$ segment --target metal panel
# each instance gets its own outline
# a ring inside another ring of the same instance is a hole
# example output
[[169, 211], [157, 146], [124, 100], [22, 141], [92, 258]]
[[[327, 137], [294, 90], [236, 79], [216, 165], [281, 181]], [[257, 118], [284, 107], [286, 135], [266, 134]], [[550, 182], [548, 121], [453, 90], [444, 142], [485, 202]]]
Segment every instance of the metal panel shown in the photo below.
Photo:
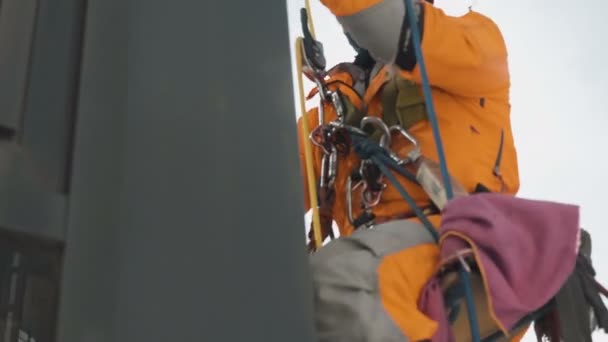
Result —
[[31, 70], [27, 96], [27, 104], [23, 118], [23, 132], [22, 142], [26, 153], [44, 173], [47, 187], [53, 191], [67, 192], [68, 171], [76, 106], [78, 98], [77, 89], [79, 85], [84, 16], [86, 4], [86, 0], [39, 0], [38, 20], [36, 24], [36, 37], [31, 62]]
[[[85, 38], [85, 47], [74, 146], [74, 155], [69, 206], [68, 226], [60, 306], [57, 342], [114, 342], [125, 341], [123, 337], [119, 337], [116, 327], [116, 309], [120, 294], [118, 286], [120, 264], [126, 261], [118, 253], [119, 246], [123, 243], [130, 245], [132, 241], [122, 241], [118, 238], [122, 187], [127, 91], [127, 0], [89, 0]], [[138, 250], [135, 244], [131, 249]]]
[[39, 169], [34, 161], [28, 159], [21, 146], [13, 142], [0, 141], [0, 227], [21, 233], [30, 234], [44, 238], [59, 241], [64, 239], [66, 223], [67, 207], [66, 195], [46, 188], [43, 181], [43, 170]]
[[0, 127], [5, 130], [17, 131], [21, 123], [21, 117], [23, 113], [32, 43], [38, 0], [3, 0], [0, 15]]
[[301, 183], [295, 125], [288, 32], [285, 2], [220, 1], [90, 0], [89, 5], [85, 55], [77, 131], [58, 340], [64, 342], [268, 341], [313, 342], [312, 301], [304, 241]]
[[40, 341], [53, 342], [55, 334], [62, 250], [61, 245], [37, 238], [30, 235], [16, 234], [0, 228], [0, 341], [7, 342]]
[[[16, 232], [31, 234], [59, 241], [64, 239], [66, 227], [67, 204], [66, 195], [74, 116], [80, 67], [80, 53], [85, 0], [39, 0], [11, 0], [5, 2], [0, 10], [0, 89], [11, 83], [19, 85], [0, 92], [0, 226]], [[9, 123], [11, 127], [22, 126], [18, 139], [6, 134]], [[32, 52], [29, 43], [34, 30], [36, 31]], [[14, 120], [4, 121], [2, 114], [9, 114]], [[24, 117], [18, 119], [10, 113], [18, 113]]]

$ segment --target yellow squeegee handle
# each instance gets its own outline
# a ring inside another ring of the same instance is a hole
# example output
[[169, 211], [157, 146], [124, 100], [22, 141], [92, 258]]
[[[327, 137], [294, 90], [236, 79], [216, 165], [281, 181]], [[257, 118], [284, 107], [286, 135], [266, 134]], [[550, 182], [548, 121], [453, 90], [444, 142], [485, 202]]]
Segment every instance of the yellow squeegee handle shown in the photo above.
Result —
[[321, 226], [320, 222], [317, 191], [316, 184], [316, 179], [313, 165], [312, 142], [308, 139], [310, 132], [310, 130], [306, 116], [306, 110], [303, 80], [303, 38], [299, 36], [296, 40], [296, 44], [295, 48], [296, 52], [297, 74], [299, 92], [300, 108], [302, 115], [302, 130], [301, 134], [303, 138], [306, 172], [310, 203], [310, 207], [312, 210], [312, 219], [313, 231], [315, 242], [315, 249], [321, 248], [322, 243]]

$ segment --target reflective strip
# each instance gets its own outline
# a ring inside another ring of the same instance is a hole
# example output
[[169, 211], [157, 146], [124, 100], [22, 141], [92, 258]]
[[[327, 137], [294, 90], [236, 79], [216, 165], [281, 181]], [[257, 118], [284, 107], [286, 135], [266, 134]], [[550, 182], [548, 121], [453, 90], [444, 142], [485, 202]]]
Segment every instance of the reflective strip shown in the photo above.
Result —
[[403, 0], [384, 0], [376, 5], [352, 15], [346, 16], [337, 16], [338, 21], [340, 22], [346, 32], [350, 34], [355, 42], [364, 49], [368, 50], [374, 59], [380, 62], [389, 64], [393, 63], [397, 55], [399, 48], [399, 41], [402, 29], [405, 13], [405, 5]]

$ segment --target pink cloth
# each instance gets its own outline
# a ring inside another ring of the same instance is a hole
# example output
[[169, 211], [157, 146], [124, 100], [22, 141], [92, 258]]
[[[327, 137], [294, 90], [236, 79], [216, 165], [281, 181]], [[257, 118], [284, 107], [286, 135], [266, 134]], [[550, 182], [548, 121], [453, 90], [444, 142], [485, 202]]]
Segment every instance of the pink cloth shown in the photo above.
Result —
[[[483, 193], [469, 196], [456, 198], [449, 202], [443, 212], [440, 233], [443, 240], [440, 247], [442, 260], [469, 246], [466, 240], [455, 234], [461, 235], [472, 241], [478, 261], [485, 274], [496, 317], [506, 330], [511, 330], [518, 321], [528, 314], [538, 309], [548, 302], [559, 290], [574, 268], [577, 256], [579, 227], [579, 206], [552, 202], [524, 199], [502, 194]], [[443, 305], [443, 297], [436, 279], [431, 279], [421, 296], [420, 307], [423, 312], [439, 322], [440, 328], [432, 342], [441, 342], [452, 341], [450, 328], [445, 318], [446, 314]]]

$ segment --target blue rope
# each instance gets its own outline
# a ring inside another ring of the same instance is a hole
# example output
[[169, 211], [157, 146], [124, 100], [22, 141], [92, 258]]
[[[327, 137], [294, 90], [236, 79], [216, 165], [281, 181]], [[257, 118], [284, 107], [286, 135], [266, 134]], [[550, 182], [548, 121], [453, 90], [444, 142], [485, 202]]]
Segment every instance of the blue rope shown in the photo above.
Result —
[[420, 209], [416, 204], [413, 199], [399, 183], [398, 181], [386, 166], [382, 162], [377, 156], [372, 156], [371, 159], [378, 167], [383, 174], [388, 178], [408, 204], [413, 210], [416, 215], [421, 221], [422, 223], [430, 233], [435, 241], [435, 242], [439, 242], [439, 235], [437, 230]]
[[471, 334], [472, 340], [475, 342], [480, 342], [481, 340], [479, 329], [477, 316], [474, 304], [474, 300], [472, 291], [470, 274], [464, 268], [464, 266], [460, 266], [459, 273], [464, 291], [465, 295], [467, 311], [469, 319], [469, 323]]
[[440, 168], [446, 190], [447, 200], [451, 199], [453, 196], [453, 191], [448, 171], [447, 164], [444, 152], [437, 120], [431, 94], [430, 84], [421, 50], [420, 35], [417, 24], [418, 20], [412, 1], [414, 0], [404, 0], [412, 34], [413, 43], [417, 62], [419, 66], [422, 79], [422, 84], [424, 96], [428, 113], [428, 117], [435, 138]]
[[402, 167], [396, 162], [386, 154], [381, 154], [377, 156], [384, 164], [389, 166], [389, 167], [415, 184], [419, 185], [419, 183], [415, 175], [410, 172], [406, 169]]
[[418, 183], [415, 177], [387, 155], [387, 151], [377, 143], [367, 137], [353, 134], [351, 137], [354, 149], [361, 159], [371, 160], [379, 169], [386, 178], [393, 184], [400, 194], [433, 237], [436, 242], [440, 241], [437, 230], [422, 211], [416, 204], [414, 200], [401, 185], [396, 178], [390, 171], [387, 165], [392, 169], [396, 171], [417, 183]]
[[[389, 180], [412, 209], [421, 222], [433, 237], [436, 242], [439, 242], [439, 235], [436, 229], [416, 204], [414, 200], [401, 185], [386, 165], [390, 165], [390, 168], [401, 173], [405, 174], [407, 178], [413, 177], [413, 182], [418, 183], [414, 176], [408, 172], [387, 155], [387, 151], [377, 143], [365, 136], [350, 133], [353, 144], [353, 149], [361, 159], [370, 160], [377, 166], [384, 176], [388, 178]], [[471, 333], [474, 342], [481, 342], [480, 337], [471, 286], [470, 275], [462, 266], [459, 271], [466, 301]]]
[[[432, 128], [436, 144], [440, 168], [446, 191], [447, 200], [453, 199], [453, 191], [448, 171], [447, 164], [444, 152], [433, 102], [431, 95], [430, 84], [421, 50], [421, 40], [417, 25], [418, 19], [413, 4], [413, 0], [404, 0], [410, 26], [417, 63], [419, 64], [421, 74], [423, 91], [428, 112], [428, 118]], [[477, 316], [475, 310], [469, 274], [462, 266], [459, 271], [465, 294], [470, 328], [472, 337], [474, 342], [481, 342]]]

